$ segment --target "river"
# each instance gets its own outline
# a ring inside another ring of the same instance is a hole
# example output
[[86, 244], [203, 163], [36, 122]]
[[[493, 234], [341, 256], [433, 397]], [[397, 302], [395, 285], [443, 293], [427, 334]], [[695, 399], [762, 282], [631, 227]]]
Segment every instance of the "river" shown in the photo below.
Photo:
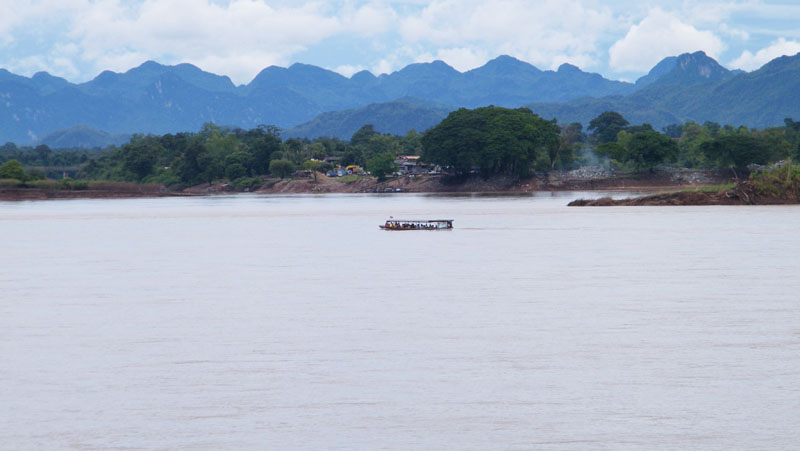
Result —
[[[313, 195], [0, 202], [0, 442], [3, 449], [698, 449], [800, 449], [800, 206], [566, 208], [569, 199], [610, 193], [541, 193], [531, 196]], [[392, 232], [377, 229], [388, 217], [455, 218], [453, 231]]]

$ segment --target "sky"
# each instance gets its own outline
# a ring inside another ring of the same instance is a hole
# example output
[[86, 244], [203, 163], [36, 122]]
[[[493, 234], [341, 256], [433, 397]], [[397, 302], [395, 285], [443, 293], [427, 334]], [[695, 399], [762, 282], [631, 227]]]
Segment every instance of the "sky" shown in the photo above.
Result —
[[286, 67], [296, 62], [322, 66], [347, 76], [364, 69], [376, 74], [391, 73], [412, 63], [442, 60], [462, 72], [482, 65], [500, 55], [510, 55], [545, 70], [569, 63], [612, 79], [633, 81], [665, 57], [702, 50], [729, 69], [755, 70], [775, 57], [800, 53], [800, 0], [659, 1], [635, 0], [437, 0], [425, 1], [335, 0], [331, 1], [197, 0], [0, 0], [0, 67], [26, 77], [42, 70], [76, 83], [88, 81], [104, 70], [124, 72], [150, 59], [163, 64], [191, 63], [206, 71], [228, 76], [237, 84], [248, 84], [262, 69], [274, 65]]

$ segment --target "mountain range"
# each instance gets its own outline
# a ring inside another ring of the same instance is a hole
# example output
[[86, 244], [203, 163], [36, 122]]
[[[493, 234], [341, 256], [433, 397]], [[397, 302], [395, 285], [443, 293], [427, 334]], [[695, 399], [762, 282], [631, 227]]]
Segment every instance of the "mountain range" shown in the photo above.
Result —
[[650, 123], [658, 128], [673, 123], [714, 121], [721, 124], [742, 125], [759, 128], [782, 125], [787, 117], [800, 118], [800, 55], [778, 57], [754, 72], [730, 71], [702, 52], [698, 52], [665, 59], [647, 75], [638, 81], [636, 85], [645, 84], [640, 89], [626, 96], [610, 96], [599, 98], [586, 97], [561, 103], [546, 103], [536, 102], [525, 105], [544, 118], [557, 117], [560, 122], [579, 122], [585, 125], [593, 118], [605, 111], [617, 111], [633, 124]]
[[561, 102], [584, 96], [599, 96], [630, 93], [635, 88], [632, 84], [610, 80], [565, 64], [556, 71], [542, 71], [529, 64], [507, 56], [501, 56], [476, 69], [461, 73], [441, 61], [412, 64], [394, 73], [376, 76], [364, 70], [348, 78], [330, 70], [298, 63], [286, 68], [272, 66], [262, 70], [249, 84], [237, 86], [227, 77], [206, 72], [190, 64], [168, 66], [149, 61], [124, 73], [105, 71], [90, 81], [78, 85], [41, 71], [29, 78], [0, 69], [0, 141], [35, 142], [51, 132], [81, 125], [113, 134], [160, 133], [197, 130], [206, 122], [248, 128], [266, 124], [287, 128], [311, 120], [321, 113], [360, 108], [372, 104], [390, 102], [407, 107], [411, 103], [397, 99], [412, 98], [431, 104], [472, 107], [490, 104], [513, 107], [532, 101]]
[[[271, 66], [261, 71], [249, 84], [236, 86], [228, 77], [206, 72], [190, 64], [164, 65], [150, 61], [121, 74], [107, 70], [88, 82], [76, 84], [43, 72], [25, 78], [0, 68], [0, 142], [37, 143], [56, 131], [60, 142], [90, 146], [118, 140], [121, 135], [136, 133], [169, 133], [198, 130], [205, 122], [250, 129], [264, 123], [285, 129], [284, 136], [336, 136], [347, 139], [365, 123], [372, 123], [379, 132], [403, 134], [410, 129], [421, 131], [439, 122], [448, 112], [461, 107], [471, 108], [488, 105], [511, 107], [527, 106], [542, 117], [586, 124], [605, 110], [617, 110], [632, 123], [648, 122], [657, 127], [688, 120], [717, 122], [758, 127], [782, 124], [784, 117], [800, 118], [800, 55], [779, 58], [750, 73], [728, 70], [701, 51], [667, 58], [634, 83], [612, 81], [565, 63], [555, 71], [543, 71], [527, 63], [508, 56], [500, 56], [475, 69], [461, 73], [441, 61], [412, 64], [396, 72], [377, 76], [363, 70], [349, 78], [319, 67], [298, 63], [286, 68]], [[86, 130], [103, 131], [99, 135]]]

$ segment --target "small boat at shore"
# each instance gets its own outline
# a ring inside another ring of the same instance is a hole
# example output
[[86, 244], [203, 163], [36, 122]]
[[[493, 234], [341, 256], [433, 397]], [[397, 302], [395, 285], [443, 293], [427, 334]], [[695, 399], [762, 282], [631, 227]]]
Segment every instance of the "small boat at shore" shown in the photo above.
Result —
[[453, 219], [416, 220], [395, 219], [391, 218], [384, 223], [386, 224], [378, 226], [384, 230], [448, 230], [453, 229]]

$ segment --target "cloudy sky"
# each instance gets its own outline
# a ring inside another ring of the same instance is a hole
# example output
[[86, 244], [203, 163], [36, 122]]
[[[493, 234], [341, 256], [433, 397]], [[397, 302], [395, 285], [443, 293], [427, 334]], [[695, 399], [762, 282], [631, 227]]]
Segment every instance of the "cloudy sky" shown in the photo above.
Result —
[[213, 73], [229, 75], [236, 84], [248, 83], [262, 68], [272, 65], [287, 66], [297, 61], [333, 69], [348, 76], [363, 68], [377, 74], [395, 71], [410, 63], [441, 59], [461, 71], [472, 69], [501, 54], [511, 55], [546, 70], [567, 62], [614, 79], [635, 80], [664, 57], [701, 49], [727, 67], [753, 70], [779, 55], [800, 53], [800, 3], [796, 0], [661, 1], [611, 0], [452, 0], [412, 1], [155, 0], [0, 0], [0, 67], [27, 76], [43, 70], [75, 82], [87, 81], [106, 68], [120, 73], [151, 59], [168, 65], [187, 61]]

